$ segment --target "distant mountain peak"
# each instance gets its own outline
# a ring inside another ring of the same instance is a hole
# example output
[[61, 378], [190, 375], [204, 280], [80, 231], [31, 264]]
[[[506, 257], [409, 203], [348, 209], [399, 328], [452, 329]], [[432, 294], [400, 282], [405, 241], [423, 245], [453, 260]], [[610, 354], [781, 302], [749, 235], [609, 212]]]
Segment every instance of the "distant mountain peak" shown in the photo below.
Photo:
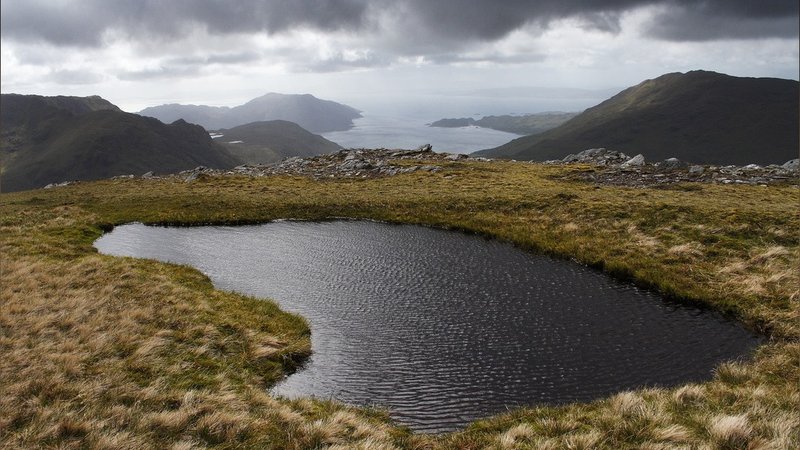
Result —
[[215, 107], [203, 105], [188, 105], [172, 104], [146, 108], [138, 114], [157, 118], [166, 124], [180, 119], [200, 125], [210, 130], [234, 127], [252, 122], [274, 120], [286, 120], [296, 123], [305, 129], [316, 133], [346, 130], [352, 127], [354, 119], [361, 117], [360, 111], [352, 107], [331, 101], [319, 99], [311, 94], [283, 94], [270, 92], [238, 106], [232, 107]]

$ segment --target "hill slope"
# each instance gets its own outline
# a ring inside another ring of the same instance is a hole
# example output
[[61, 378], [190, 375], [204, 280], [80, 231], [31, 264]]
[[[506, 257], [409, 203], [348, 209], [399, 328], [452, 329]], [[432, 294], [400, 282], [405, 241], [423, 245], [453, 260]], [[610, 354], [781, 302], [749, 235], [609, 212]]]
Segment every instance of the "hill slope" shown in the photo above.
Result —
[[191, 105], [171, 104], [145, 108], [139, 114], [156, 118], [166, 123], [181, 119], [201, 125], [208, 129], [230, 128], [253, 122], [275, 120], [284, 120], [296, 123], [307, 130], [317, 133], [333, 131], [347, 130], [353, 126], [352, 120], [361, 116], [360, 112], [352, 107], [331, 101], [319, 99], [310, 94], [292, 95], [269, 93], [236, 107], [216, 107], [201, 105]]
[[50, 183], [68, 180], [91, 180], [126, 174], [139, 174], [150, 171], [165, 173], [187, 169], [202, 165], [219, 168], [233, 167], [239, 162], [221, 146], [213, 142], [203, 127], [180, 121], [167, 126], [157, 120], [123, 112], [110, 103], [98, 97], [70, 98], [27, 96], [4, 94], [1, 101], [2, 135], [0, 142], [0, 154], [2, 158], [2, 188], [4, 192], [38, 188]]
[[241, 161], [248, 164], [262, 164], [276, 162], [288, 157], [306, 157], [335, 152], [341, 149], [339, 145], [304, 129], [295, 123], [279, 120], [250, 123], [229, 129], [222, 129], [217, 132], [223, 135], [214, 141], [226, 147], [230, 153]]
[[698, 163], [717, 164], [782, 163], [798, 156], [798, 81], [764, 78], [742, 78], [706, 71], [668, 74], [627, 89], [598, 105], [588, 109], [563, 125], [540, 134], [516, 139], [502, 146], [476, 153], [486, 156], [531, 160], [561, 159], [568, 154], [594, 147], [607, 147], [630, 154], [642, 153], [647, 160], [660, 160], [671, 157]]

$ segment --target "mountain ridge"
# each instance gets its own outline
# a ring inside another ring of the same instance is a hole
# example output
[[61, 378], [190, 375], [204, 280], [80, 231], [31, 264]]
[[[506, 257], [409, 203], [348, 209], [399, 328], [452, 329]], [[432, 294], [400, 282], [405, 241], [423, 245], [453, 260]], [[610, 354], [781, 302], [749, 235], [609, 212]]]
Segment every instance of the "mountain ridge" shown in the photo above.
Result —
[[133, 173], [139, 174], [150, 171], [167, 172], [179, 171], [202, 165], [218, 168], [234, 167], [239, 162], [226, 149], [215, 143], [202, 127], [182, 121], [164, 124], [155, 119], [124, 112], [100, 97], [62, 97], [20, 96], [16, 94], [3, 94], [0, 103], [2, 130], [0, 141], [0, 155], [2, 159], [2, 190], [6, 192], [38, 188], [51, 183], [69, 180], [92, 180]]
[[635, 85], [587, 110], [560, 126], [536, 135], [519, 138], [496, 148], [479, 151], [477, 155], [525, 160], [543, 160], [560, 159], [571, 153], [594, 147], [605, 147], [631, 154], [641, 153], [649, 160], [659, 160], [671, 157], [698, 163], [717, 164], [782, 163], [798, 156], [798, 81], [772, 78], [743, 78], [705, 71], [692, 71], [685, 73], [670, 73]]
[[163, 122], [168, 123], [181, 118], [189, 122], [198, 124], [210, 130], [230, 128], [254, 122], [277, 120], [284, 120], [292, 122], [313, 133], [348, 130], [353, 126], [353, 120], [362, 116], [360, 111], [347, 105], [328, 100], [320, 99], [310, 94], [290, 94], [268, 93], [237, 106], [231, 107], [224, 106], [190, 105], [174, 103], [150, 107], [140, 110], [138, 114], [157, 118]]

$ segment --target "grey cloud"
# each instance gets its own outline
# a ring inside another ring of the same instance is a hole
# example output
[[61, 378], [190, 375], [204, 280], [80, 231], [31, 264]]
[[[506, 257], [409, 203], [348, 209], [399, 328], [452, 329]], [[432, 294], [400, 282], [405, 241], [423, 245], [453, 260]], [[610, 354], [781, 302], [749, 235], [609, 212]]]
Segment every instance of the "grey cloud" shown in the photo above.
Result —
[[93, 72], [77, 70], [58, 70], [51, 73], [48, 77], [51, 80], [59, 84], [75, 85], [92, 84], [99, 82], [103, 79], [102, 75]]
[[3, 38], [9, 38], [24, 42], [44, 41], [58, 46], [67, 45], [76, 45], [95, 46], [101, 44], [101, 36], [107, 25], [110, 18], [106, 16], [108, 11], [103, 8], [88, 8], [90, 11], [81, 11], [80, 2], [73, 5], [63, 3], [57, 4], [40, 1], [7, 0], [0, 3], [0, 32]]
[[156, 79], [161, 79], [192, 76], [200, 73], [202, 68], [198, 65], [184, 65], [180, 66], [174, 65], [172, 66], [161, 66], [155, 69], [147, 69], [123, 72], [116, 75], [117, 78], [124, 81], [138, 81]]
[[579, 17], [585, 23], [584, 28], [594, 29], [610, 33], [617, 34], [621, 32], [621, 27], [620, 18], [618, 14], [603, 12], [598, 12], [596, 13], [584, 14]]
[[[359, 46], [386, 56], [378, 60], [354, 62], [334, 57], [330, 60], [306, 65], [311, 70], [327, 70], [357, 66], [362, 67], [391, 60], [391, 56], [424, 56], [430, 60], [446, 61], [444, 54], [460, 52], [477, 43], [493, 42], [522, 27], [544, 30], [555, 20], [574, 17], [584, 27], [612, 33], [620, 33], [620, 18], [623, 13], [639, 7], [658, 6], [659, 14], [644, 31], [648, 36], [671, 41], [697, 41], [719, 39], [783, 37], [797, 37], [798, 4], [796, 0], [477, 0], [123, 0], [81, 0], [56, 2], [45, 0], [3, 0], [1, 4], [2, 38], [19, 42], [43, 42], [57, 46], [102, 47], [108, 33], [116, 33], [135, 42], [157, 42], [184, 37], [194, 30], [204, 30], [213, 36], [255, 33], [276, 33], [305, 28], [324, 32], [347, 31], [364, 38]], [[229, 55], [218, 55], [195, 61], [187, 60], [186, 65], [231, 64], [257, 60], [259, 55], [233, 52]]]
[[213, 34], [265, 32], [274, 33], [298, 27], [306, 27], [326, 31], [342, 29], [358, 29], [362, 24], [367, 6], [365, 0], [276, 0], [270, 1], [248, 0], [227, 1], [223, 0], [88, 0], [57, 2], [42, 0], [3, 0], [1, 4], [2, 37], [24, 41], [45, 41], [54, 45], [88, 47], [102, 45], [105, 31], [118, 31], [136, 39], [161, 39], [179, 36], [194, 27], [203, 27]]
[[654, 17], [647, 28], [650, 36], [671, 41], [703, 41], [729, 39], [778, 38], [792, 38], [798, 36], [798, 2], [793, 0], [723, 1], [680, 2], [675, 7], [667, 9]]
[[202, 66], [214, 64], [239, 64], [261, 60], [261, 55], [256, 52], [235, 52], [233, 53], [215, 53], [207, 55], [196, 55], [173, 58], [168, 59], [164, 64], [174, 66], [181, 65], [194, 66], [192, 65]]
[[[659, 20], [652, 23], [652, 29], [645, 31], [650, 35], [669, 40], [697, 40], [743, 38], [791, 37], [798, 36], [797, 23], [800, 6], [796, 0], [545, 0], [538, 1], [522, 0], [493, 1], [489, 0], [403, 0], [395, 3], [397, 11], [406, 14], [410, 20], [420, 24], [433, 36], [448, 38], [490, 41], [498, 39], [523, 26], [536, 25], [545, 28], [554, 20], [569, 18], [578, 18], [585, 27], [616, 33], [620, 31], [620, 18], [623, 13], [641, 7], [656, 6], [663, 11]], [[695, 27], [694, 33], [685, 33], [690, 27]]]
[[520, 54], [511, 54], [509, 55], [492, 52], [492, 53], [473, 55], [466, 55], [451, 53], [445, 53], [426, 56], [426, 60], [430, 61], [437, 64], [463, 63], [478, 62], [491, 62], [501, 64], [523, 64], [546, 60], [546, 55], [541, 53], [529, 54], [530, 53]]
[[409, 12], [415, 20], [425, 24], [427, 29], [432, 33], [458, 38], [488, 40], [498, 39], [523, 26], [530, 24], [545, 26], [554, 20], [570, 17], [578, 17], [586, 19], [591, 22], [593, 18], [602, 17], [601, 28], [606, 26], [608, 19], [615, 20], [621, 13], [634, 7], [651, 4], [654, 0], [545, 0], [541, 1], [519, 0], [494, 1], [488, 0], [453, 0], [447, 1], [407, 0], [399, 3], [404, 10]]
[[170, 78], [196, 75], [202, 73], [205, 68], [211, 65], [218, 64], [222, 65], [247, 63], [260, 60], [263, 57], [258, 52], [246, 52], [218, 53], [214, 53], [207, 55], [194, 55], [166, 58], [161, 59], [157, 68], [126, 71], [117, 74], [116, 77], [121, 80], [132, 81]]
[[205, 63], [210, 64], [237, 64], [251, 62], [259, 60], [262, 56], [257, 53], [253, 52], [242, 52], [238, 53], [218, 54], [211, 55], [205, 59]]
[[295, 69], [299, 71], [307, 71], [321, 73], [334, 72], [346, 70], [368, 68], [385, 66], [391, 63], [391, 58], [385, 56], [372, 53], [354, 59], [345, 57], [342, 53], [339, 53], [323, 60], [313, 61], [296, 65]]

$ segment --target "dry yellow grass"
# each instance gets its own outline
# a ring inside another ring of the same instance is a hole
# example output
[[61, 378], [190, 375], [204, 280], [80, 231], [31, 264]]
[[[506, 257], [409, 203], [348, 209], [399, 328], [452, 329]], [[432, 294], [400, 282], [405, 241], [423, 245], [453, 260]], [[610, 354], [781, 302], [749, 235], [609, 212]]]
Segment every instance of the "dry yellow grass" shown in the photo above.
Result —
[[[488, 164], [453, 162], [436, 174], [413, 174], [377, 180], [314, 181], [290, 177], [205, 179], [191, 184], [178, 180], [123, 180], [88, 183], [52, 190], [0, 195], [0, 446], [11, 448], [387, 448], [739, 448], [798, 448], [800, 441], [800, 309], [798, 188], [791, 186], [756, 187], [703, 185], [691, 190], [637, 189], [601, 187], [561, 180], [568, 168], [499, 162]], [[184, 224], [260, 222], [280, 218], [320, 219], [343, 216], [422, 224], [473, 231], [515, 242], [524, 248], [573, 258], [685, 300], [701, 302], [734, 316], [771, 337], [750, 361], [722, 364], [711, 381], [669, 389], [644, 389], [585, 404], [525, 409], [475, 423], [463, 432], [439, 436], [419, 436], [392, 425], [383, 413], [312, 400], [285, 401], [270, 397], [265, 390], [309, 352], [308, 330], [303, 320], [280, 311], [271, 302], [215, 291], [205, 276], [188, 267], [97, 255], [90, 244], [107, 225], [135, 221]]]

